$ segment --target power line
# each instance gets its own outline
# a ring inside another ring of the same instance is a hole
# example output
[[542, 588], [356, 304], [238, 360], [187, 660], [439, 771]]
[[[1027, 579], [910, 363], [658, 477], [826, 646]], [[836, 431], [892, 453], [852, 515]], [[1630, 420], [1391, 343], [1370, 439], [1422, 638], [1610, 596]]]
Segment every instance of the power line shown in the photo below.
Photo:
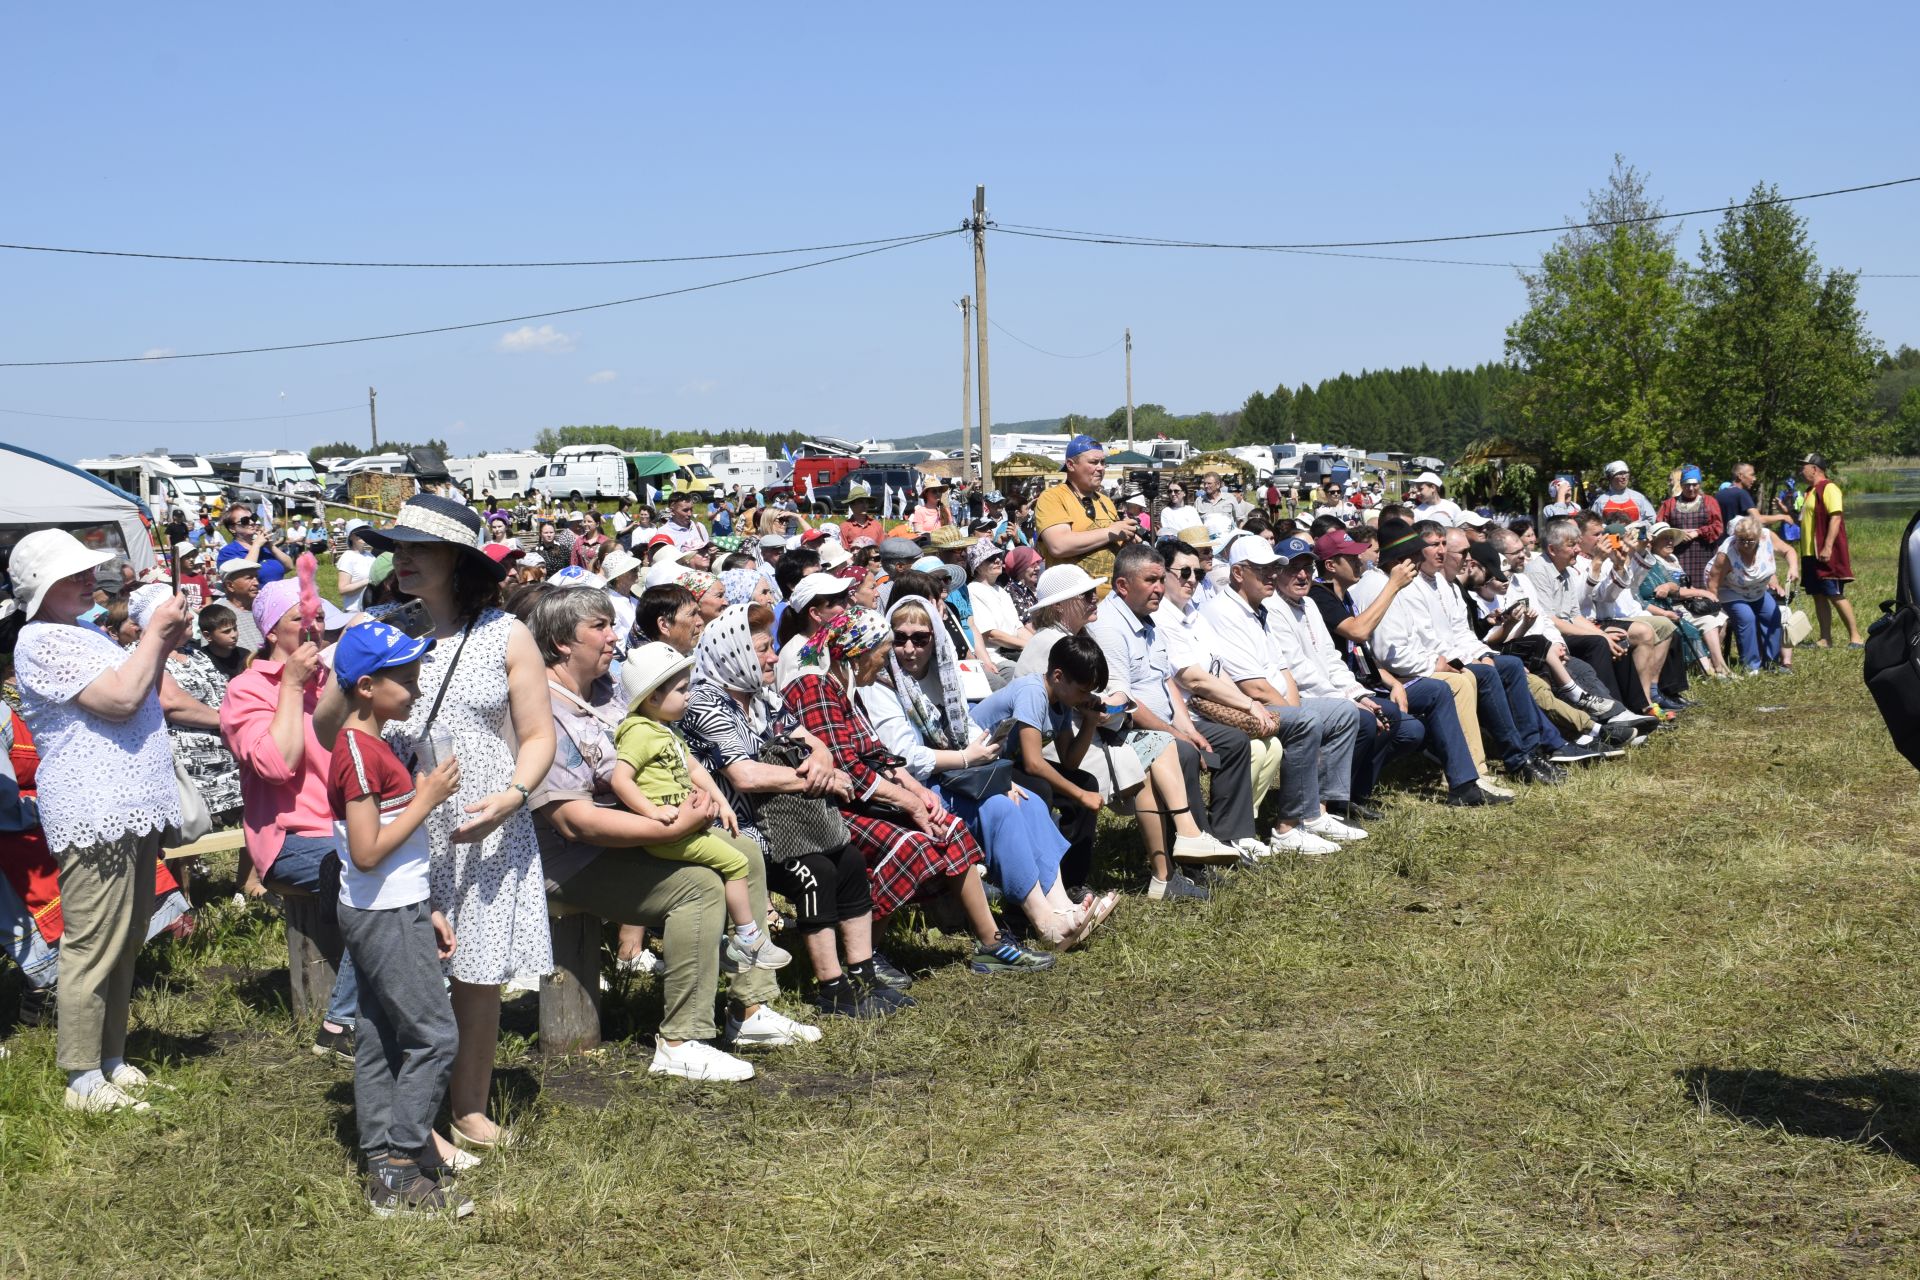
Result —
[[1793, 196], [1786, 196], [1683, 211], [1560, 225], [1477, 233], [1341, 242], [1249, 243], [1191, 240], [1086, 231], [1021, 224], [989, 224], [997, 231], [1034, 238], [1076, 240], [1080, 242], [1158, 247], [1290, 251], [1374, 248], [1471, 241], [1632, 225], [1811, 200], [1920, 183], [1920, 175]]
[[1110, 352], [1124, 341], [1124, 336], [1098, 351], [1082, 354], [1063, 354], [1039, 347], [1007, 329], [996, 320], [989, 319], [990, 325], [1018, 343], [1037, 352], [1054, 358], [1078, 360], [1089, 359]]
[[374, 269], [528, 269], [644, 265], [723, 260], [799, 254], [908, 242], [926, 238], [926, 232], [909, 235], [783, 249], [680, 256], [600, 260], [453, 262], [317, 260], [286, 258], [261, 258], [131, 251], [7, 243], [0, 243], [0, 249], [38, 253], [202, 263]]
[[447, 333], [583, 313], [709, 290], [735, 284], [778, 276], [893, 250], [962, 233], [960, 227], [847, 254], [706, 283], [608, 301], [493, 319], [357, 337], [224, 350], [139, 356], [30, 361], [0, 361], [0, 368], [51, 367], [136, 363], [220, 357], [333, 347]]
[[361, 412], [367, 410], [367, 403], [363, 401], [357, 404], [328, 409], [247, 417], [184, 419], [119, 418], [82, 416], [7, 408], [0, 408], [0, 414], [66, 421], [142, 425], [208, 425], [265, 422], [351, 412]]

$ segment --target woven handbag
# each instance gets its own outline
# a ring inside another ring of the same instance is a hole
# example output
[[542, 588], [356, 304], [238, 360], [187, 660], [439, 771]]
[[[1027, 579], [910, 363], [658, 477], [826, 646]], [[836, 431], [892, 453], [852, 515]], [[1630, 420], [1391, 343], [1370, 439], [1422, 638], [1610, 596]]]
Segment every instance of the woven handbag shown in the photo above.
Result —
[[1239, 709], [1200, 695], [1190, 695], [1186, 701], [1190, 712], [1220, 725], [1237, 730], [1254, 739], [1265, 739], [1277, 732], [1277, 723], [1273, 729], [1262, 731], [1250, 711]]

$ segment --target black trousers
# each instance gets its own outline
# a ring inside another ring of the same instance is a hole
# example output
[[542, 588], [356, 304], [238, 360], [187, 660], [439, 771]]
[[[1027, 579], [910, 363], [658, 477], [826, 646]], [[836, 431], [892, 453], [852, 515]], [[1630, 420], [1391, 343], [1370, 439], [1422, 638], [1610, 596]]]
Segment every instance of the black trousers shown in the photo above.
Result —
[[[1069, 845], [1060, 862], [1061, 883], [1068, 886], [1086, 885], [1091, 878], [1094, 837], [1098, 814], [1073, 801], [1059, 802], [1050, 784], [1015, 767], [1013, 781], [1040, 798], [1055, 814], [1061, 830]], [[1098, 791], [1098, 785], [1093, 776], [1082, 770], [1055, 764], [1054, 769], [1065, 779], [1083, 790]]]
[[[1649, 697], [1633, 664], [1630, 650], [1618, 657], [1614, 657], [1604, 635], [1568, 635], [1563, 637], [1570, 655], [1580, 659], [1592, 667], [1606, 687], [1608, 695], [1637, 713], [1649, 704]], [[1618, 630], [1624, 631], [1624, 623]]]
[[1203, 762], [1212, 775], [1212, 788], [1203, 829], [1226, 843], [1254, 837], [1249, 737], [1239, 730], [1196, 716], [1193, 721], [1195, 727], [1212, 745], [1213, 751], [1204, 759], [1197, 749], [1183, 741], [1177, 743], [1177, 753], [1186, 784], [1188, 808], [1196, 809], [1200, 794], [1200, 772]]
[[870, 887], [864, 859], [847, 844], [835, 849], [796, 857], [786, 861], [766, 860], [768, 880], [795, 904], [797, 930], [803, 934], [813, 933], [873, 912]]

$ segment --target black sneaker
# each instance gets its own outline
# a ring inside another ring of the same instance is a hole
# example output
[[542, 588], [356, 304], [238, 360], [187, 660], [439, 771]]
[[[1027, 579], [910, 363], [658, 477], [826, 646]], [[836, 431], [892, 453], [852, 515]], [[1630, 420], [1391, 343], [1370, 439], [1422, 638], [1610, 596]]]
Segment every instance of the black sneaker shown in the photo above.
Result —
[[23, 1027], [34, 1027], [49, 1023], [55, 1018], [57, 1006], [57, 988], [52, 986], [41, 988], [25, 988], [20, 995], [17, 1017], [17, 1024]]
[[877, 949], [872, 953], [872, 963], [875, 977], [879, 983], [895, 991], [904, 992], [911, 988], [914, 982], [912, 976], [899, 968], [882, 952]]
[[310, 1049], [316, 1057], [326, 1058], [330, 1057], [349, 1064], [355, 1062], [357, 1041], [355, 1030], [351, 1028], [335, 1031], [328, 1030], [323, 1023]]
[[1598, 731], [1601, 741], [1613, 748], [1623, 749], [1633, 744], [1634, 740], [1642, 735], [1633, 723], [1607, 723], [1599, 726]]
[[450, 1183], [443, 1183], [423, 1173], [419, 1173], [397, 1188], [377, 1173], [369, 1177], [366, 1196], [369, 1208], [377, 1217], [388, 1218], [397, 1216], [462, 1218], [474, 1212], [474, 1203], [453, 1188]]
[[879, 1010], [879, 1016], [917, 1007], [917, 999], [899, 990], [880, 983], [865, 983], [857, 977], [852, 977], [853, 984], [871, 1004]]
[[1183, 901], [1204, 902], [1210, 900], [1211, 890], [1205, 886], [1197, 883], [1186, 875], [1176, 871], [1167, 881], [1161, 893], [1156, 896], [1150, 879], [1148, 891], [1148, 898], [1158, 901]]
[[1378, 821], [1384, 817], [1383, 811], [1365, 802], [1349, 800], [1331, 803], [1327, 807], [1345, 822]]
[[894, 1007], [877, 998], [875, 993], [886, 988], [863, 989], [844, 977], [838, 982], [820, 984], [809, 1000], [824, 1016], [840, 1016], [863, 1020], [882, 1018], [894, 1011]]
[[1593, 747], [1570, 742], [1559, 748], [1549, 750], [1545, 756], [1547, 762], [1558, 765], [1592, 763], [1602, 758], [1604, 753]]
[[1477, 807], [1514, 804], [1512, 797], [1485, 792], [1475, 783], [1470, 783], [1463, 787], [1449, 791], [1445, 804], [1450, 807]]

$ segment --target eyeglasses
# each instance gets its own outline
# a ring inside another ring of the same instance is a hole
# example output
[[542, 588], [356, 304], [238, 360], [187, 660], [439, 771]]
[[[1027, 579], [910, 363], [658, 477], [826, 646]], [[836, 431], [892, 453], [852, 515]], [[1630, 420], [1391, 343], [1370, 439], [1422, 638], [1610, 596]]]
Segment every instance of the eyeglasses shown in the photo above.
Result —
[[259, 523], [256, 517], [248, 516], [236, 519], [234, 523], [237, 527], [254, 526]]
[[912, 631], [908, 632], [894, 631], [892, 635], [892, 642], [894, 646], [900, 648], [925, 646], [932, 643], [932, 631]]
[[1176, 568], [1169, 571], [1171, 575], [1186, 581], [1192, 581], [1201, 576], [1201, 570], [1196, 567], [1186, 567], [1184, 568]]

